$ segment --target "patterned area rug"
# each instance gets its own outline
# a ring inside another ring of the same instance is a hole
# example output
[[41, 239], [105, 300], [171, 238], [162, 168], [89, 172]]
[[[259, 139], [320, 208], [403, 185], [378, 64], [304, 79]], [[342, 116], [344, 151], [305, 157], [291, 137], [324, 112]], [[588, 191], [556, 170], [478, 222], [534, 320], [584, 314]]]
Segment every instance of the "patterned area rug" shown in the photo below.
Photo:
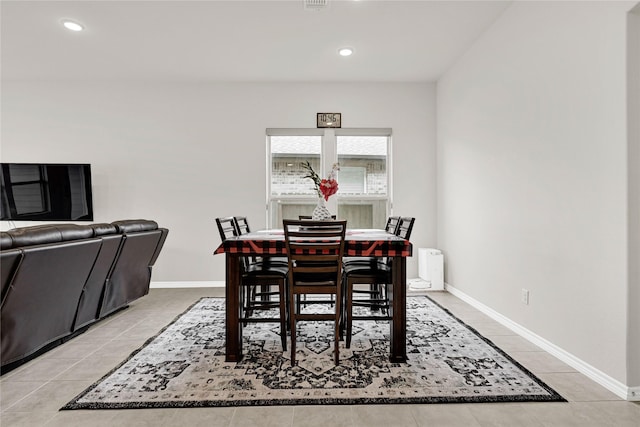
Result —
[[204, 297], [106, 376], [83, 392], [61, 409], [93, 409], [324, 404], [563, 401], [562, 397], [485, 338], [427, 297], [408, 297], [407, 302], [408, 363], [390, 363], [389, 358], [389, 322], [355, 321], [351, 349], [340, 348], [340, 366], [332, 364], [332, 322], [304, 322], [299, 325], [297, 365], [291, 366], [288, 352], [282, 352], [277, 324], [264, 323], [250, 324], [244, 328], [244, 358], [240, 363], [224, 362], [224, 299]]

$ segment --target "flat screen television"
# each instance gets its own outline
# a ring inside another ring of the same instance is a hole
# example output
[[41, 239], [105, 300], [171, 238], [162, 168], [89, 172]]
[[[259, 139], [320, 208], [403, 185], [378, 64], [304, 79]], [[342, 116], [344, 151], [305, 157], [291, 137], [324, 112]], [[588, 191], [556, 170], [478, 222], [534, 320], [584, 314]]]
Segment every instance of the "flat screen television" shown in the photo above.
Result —
[[36, 221], [93, 221], [91, 170], [90, 164], [48, 164], [26, 163], [0, 163], [1, 175], [1, 220]]

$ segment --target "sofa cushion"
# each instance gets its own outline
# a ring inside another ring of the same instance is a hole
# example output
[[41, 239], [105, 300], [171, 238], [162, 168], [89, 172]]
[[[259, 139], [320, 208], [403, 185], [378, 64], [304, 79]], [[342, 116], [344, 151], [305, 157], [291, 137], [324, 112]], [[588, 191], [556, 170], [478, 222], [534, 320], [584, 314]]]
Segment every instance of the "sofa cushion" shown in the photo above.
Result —
[[19, 247], [36, 245], [50, 243], [61, 242], [61, 234], [56, 228], [49, 226], [34, 226], [32, 227], [24, 227], [11, 230], [7, 232], [12, 238], [14, 247]]
[[93, 237], [93, 230], [88, 226], [72, 224], [60, 224], [58, 225], [45, 225], [29, 227], [24, 227], [11, 230], [7, 232], [12, 239], [14, 248], [20, 247], [52, 243], [89, 238]]
[[111, 224], [115, 225], [120, 233], [128, 233], [155, 230], [158, 228], [158, 224], [154, 221], [141, 219], [136, 219], [132, 220], [125, 220], [115, 221]]
[[63, 224], [65, 225], [55, 226], [60, 232], [62, 241], [66, 241], [84, 239], [93, 237], [93, 229], [87, 225]]

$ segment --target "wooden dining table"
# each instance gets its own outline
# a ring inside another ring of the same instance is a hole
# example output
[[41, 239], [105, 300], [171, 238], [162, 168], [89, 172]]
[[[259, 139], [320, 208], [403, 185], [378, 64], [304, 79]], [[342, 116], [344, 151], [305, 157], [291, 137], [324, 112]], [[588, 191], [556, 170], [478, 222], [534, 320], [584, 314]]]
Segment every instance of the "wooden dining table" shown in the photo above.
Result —
[[[392, 258], [392, 285], [389, 293], [391, 322], [390, 329], [390, 361], [395, 362], [403, 362], [407, 360], [406, 349], [406, 258], [412, 255], [412, 244], [407, 240], [380, 229], [352, 229], [346, 231], [345, 244], [345, 257], [369, 257]], [[239, 320], [242, 308], [241, 291], [241, 258], [246, 256], [269, 257], [287, 257], [283, 229], [257, 231], [225, 239], [213, 254], [226, 254], [226, 361], [237, 362], [242, 359], [242, 325]]]

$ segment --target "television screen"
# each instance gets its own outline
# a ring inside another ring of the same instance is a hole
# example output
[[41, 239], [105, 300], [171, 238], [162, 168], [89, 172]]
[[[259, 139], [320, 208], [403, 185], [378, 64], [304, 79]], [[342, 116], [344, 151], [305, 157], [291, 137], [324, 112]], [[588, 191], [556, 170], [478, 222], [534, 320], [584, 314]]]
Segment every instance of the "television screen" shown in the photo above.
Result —
[[38, 164], [16, 163], [1, 163], [1, 220], [37, 221], [93, 221], [93, 214], [91, 178], [91, 169], [89, 164]]

